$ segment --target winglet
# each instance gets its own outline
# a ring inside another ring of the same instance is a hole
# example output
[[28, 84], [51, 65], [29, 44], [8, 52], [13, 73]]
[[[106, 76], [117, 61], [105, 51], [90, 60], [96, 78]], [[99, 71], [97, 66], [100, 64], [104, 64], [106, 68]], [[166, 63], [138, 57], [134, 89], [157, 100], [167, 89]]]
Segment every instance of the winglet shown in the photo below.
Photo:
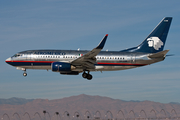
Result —
[[96, 48], [97, 49], [103, 49], [104, 46], [107, 38], [108, 36], [108, 34], [106, 34], [99, 44]]

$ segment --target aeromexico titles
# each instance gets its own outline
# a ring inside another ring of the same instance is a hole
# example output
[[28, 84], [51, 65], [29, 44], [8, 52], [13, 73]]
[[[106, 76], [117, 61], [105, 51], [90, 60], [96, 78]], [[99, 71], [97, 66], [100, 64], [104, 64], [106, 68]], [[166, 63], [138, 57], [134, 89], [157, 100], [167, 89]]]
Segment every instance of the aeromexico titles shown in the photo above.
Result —
[[9, 58], [5, 62], [15, 67], [20, 70], [24, 71], [23, 76], [27, 76], [26, 69], [42, 69], [51, 70], [54, 72], [58, 72], [64, 75], [77, 75], [82, 72], [82, 77], [91, 80], [92, 78], [91, 71], [107, 71], [122, 70], [139, 67], [162, 61], [165, 59], [166, 55], [169, 50], [163, 50], [165, 45], [166, 40], [172, 19], [172, 17], [165, 17], [154, 29], [145, 39], [141, 44], [135, 47], [119, 51], [101, 51], [105, 44], [108, 34], [106, 34], [97, 47], [96, 47], [90, 51], [84, 50], [31, 50], [20, 52]]

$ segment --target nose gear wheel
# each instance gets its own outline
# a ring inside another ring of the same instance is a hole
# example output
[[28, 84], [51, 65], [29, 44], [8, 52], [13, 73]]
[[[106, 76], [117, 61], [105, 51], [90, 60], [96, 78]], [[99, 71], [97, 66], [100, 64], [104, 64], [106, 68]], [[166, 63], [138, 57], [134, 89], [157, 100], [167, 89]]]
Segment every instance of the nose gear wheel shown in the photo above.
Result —
[[26, 77], [27, 75], [26, 70], [24, 70], [23, 76]]

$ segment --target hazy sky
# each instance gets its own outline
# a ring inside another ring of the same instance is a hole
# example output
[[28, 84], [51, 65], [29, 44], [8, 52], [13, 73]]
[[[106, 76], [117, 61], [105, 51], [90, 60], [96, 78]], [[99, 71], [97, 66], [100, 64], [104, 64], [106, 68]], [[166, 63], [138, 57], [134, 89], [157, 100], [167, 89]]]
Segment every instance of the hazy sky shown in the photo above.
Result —
[[[180, 33], [180, 1], [178, 0], [171, 1], [157, 0], [146, 1], [142, 0], [130, 0], [126, 1], [122, 0], [116, 0], [112, 1], [106, 0], [35, 0], [28, 1], [24, 0], [1, 0], [0, 3], [0, 82], [0, 98], [20, 97], [23, 98], [36, 98], [57, 99], [82, 94], [106, 96], [117, 99], [128, 100], [147, 100], [166, 103], [171, 102], [180, 102], [180, 65], [179, 63], [180, 55], [179, 51], [180, 41], [179, 37]], [[28, 76], [23, 78], [23, 71], [19, 70], [5, 63], [5, 59], [21, 51], [33, 49], [67, 49], [76, 50], [79, 48], [82, 50], [90, 50], [96, 47], [105, 34], [109, 34], [106, 44], [103, 50], [121, 50], [127, 48], [136, 46], [141, 43], [154, 28], [164, 17], [173, 17], [173, 19], [165, 47], [165, 49], [170, 49], [169, 54], [174, 54], [174, 56], [165, 58], [165, 61], [143, 67], [123, 71], [103, 72], [92, 72], [93, 78], [91, 81], [82, 78], [81, 74], [77, 76], [66, 76], [51, 71], [41, 70], [27, 70]]]

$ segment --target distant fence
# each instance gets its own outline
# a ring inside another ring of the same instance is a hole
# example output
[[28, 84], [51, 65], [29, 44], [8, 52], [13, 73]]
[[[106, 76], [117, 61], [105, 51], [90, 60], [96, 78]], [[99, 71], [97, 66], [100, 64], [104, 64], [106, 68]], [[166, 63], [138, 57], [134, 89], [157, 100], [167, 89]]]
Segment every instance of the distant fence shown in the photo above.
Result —
[[[170, 113], [167, 114], [165, 110], [163, 109], [160, 111], [156, 111], [153, 109], [148, 113], [152, 115], [150, 115], [148, 116], [146, 112], [143, 110], [142, 110], [138, 113], [136, 113], [132, 110], [130, 110], [126, 116], [122, 110], [117, 111], [117, 113], [113, 115], [111, 111], [107, 111], [105, 114], [101, 114], [101, 112], [100, 111], [92, 112], [95, 114], [93, 114], [87, 110], [84, 114], [81, 113], [76, 111], [72, 114], [71, 115], [68, 111], [64, 111], [61, 115], [59, 112], [55, 112], [54, 114], [50, 115], [48, 111], [45, 110], [40, 113], [39, 112], [35, 112], [33, 116], [29, 116], [31, 115], [27, 112], [26, 112], [22, 115], [21, 115], [16, 112], [12, 115], [7, 115], [9, 114], [5, 113], [1, 116], [1, 120], [180, 120], [180, 118], [175, 110], [176, 109], [172, 109]], [[162, 115], [163, 113], [163, 117]]]

